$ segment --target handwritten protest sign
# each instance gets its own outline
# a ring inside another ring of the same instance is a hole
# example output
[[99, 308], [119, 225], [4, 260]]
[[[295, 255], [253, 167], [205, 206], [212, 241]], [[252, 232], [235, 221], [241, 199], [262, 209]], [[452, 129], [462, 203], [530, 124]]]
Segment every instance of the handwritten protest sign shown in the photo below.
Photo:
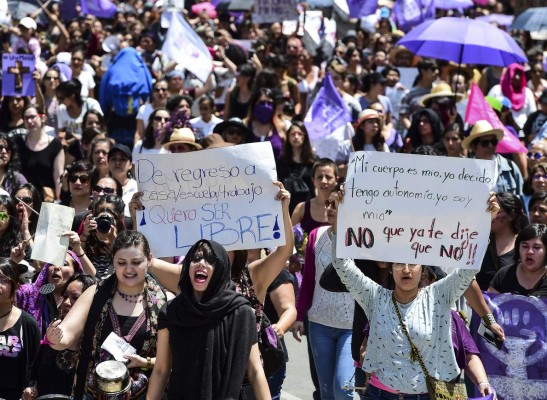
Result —
[[35, 96], [35, 84], [32, 77], [35, 67], [35, 56], [26, 54], [16, 54], [4, 53], [2, 56], [2, 96]]
[[271, 23], [280, 21], [297, 19], [298, 17], [295, 0], [257, 0], [254, 5], [255, 9], [253, 13], [253, 21], [256, 23]]
[[31, 257], [32, 259], [41, 261], [56, 265], [63, 265], [68, 248], [69, 242], [68, 236], [63, 236], [62, 233], [71, 230], [73, 220], [75, 213], [74, 208], [51, 203], [44, 202], [41, 207]]
[[[500, 350], [475, 333], [473, 336], [480, 352], [482, 361], [492, 386], [496, 391], [499, 400], [542, 400], [547, 399], [547, 299], [509, 294], [495, 294], [483, 292], [485, 299], [497, 321], [504, 330], [506, 338]], [[473, 314], [471, 331], [476, 333], [480, 320], [477, 314]]]
[[475, 269], [479, 269], [487, 246], [490, 229], [490, 215], [486, 212], [489, 188], [494, 182], [495, 163], [490, 161], [376, 152], [357, 152], [350, 155], [345, 190], [345, 199], [339, 210], [337, 230], [340, 238], [337, 242], [337, 256], [342, 257], [383, 261]]
[[142, 200], [145, 210], [137, 215], [138, 229], [147, 236], [155, 257], [184, 255], [196, 241], [203, 238], [217, 241], [228, 250], [246, 249], [279, 246], [285, 243], [281, 203], [274, 198], [279, 189], [272, 182], [276, 180], [275, 162], [270, 142], [264, 142], [183, 154], [141, 155], [135, 158], [136, 176], [140, 191], [144, 192]]

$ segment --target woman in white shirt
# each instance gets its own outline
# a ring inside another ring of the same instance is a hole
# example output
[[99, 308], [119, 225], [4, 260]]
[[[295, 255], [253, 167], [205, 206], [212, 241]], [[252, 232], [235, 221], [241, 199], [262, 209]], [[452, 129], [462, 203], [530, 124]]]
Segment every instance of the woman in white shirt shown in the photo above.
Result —
[[133, 149], [133, 156], [140, 154], [160, 154], [169, 153], [169, 150], [161, 146], [165, 136], [165, 127], [170, 117], [170, 113], [163, 107], [155, 110], [151, 113], [143, 139], [137, 141]]
[[78, 79], [82, 85], [80, 93], [83, 99], [87, 99], [89, 97], [94, 98], [94, 89], [96, 85], [94, 79], [92, 75], [89, 71], [84, 70], [84, 66], [85, 54], [82, 49], [77, 49], [72, 51], [71, 56], [71, 62], [70, 66], [72, 71], [72, 78]]
[[[424, 269], [423, 265], [394, 263], [391, 271], [395, 284], [395, 290], [385, 289], [361, 273], [352, 259], [341, 259], [336, 257], [336, 221], [333, 221], [332, 240], [333, 265], [344, 284], [355, 299], [362, 307], [370, 322], [369, 338], [362, 368], [372, 375], [365, 393], [365, 398], [385, 399], [398, 398], [415, 398], [418, 393], [422, 399], [429, 399], [425, 375], [419, 363], [411, 361], [412, 350], [408, 339], [403, 330], [395, 305], [400, 311], [401, 318], [419, 355], [423, 360], [429, 375], [436, 379], [449, 382], [458, 377], [459, 371], [452, 346], [451, 336], [451, 306], [465, 291], [475, 275], [476, 270], [456, 269], [444, 279], [424, 288], [420, 288], [420, 282]], [[488, 210], [494, 218], [500, 208], [494, 194], [490, 196]], [[334, 200], [336, 209], [343, 198], [343, 190], [335, 195]]]

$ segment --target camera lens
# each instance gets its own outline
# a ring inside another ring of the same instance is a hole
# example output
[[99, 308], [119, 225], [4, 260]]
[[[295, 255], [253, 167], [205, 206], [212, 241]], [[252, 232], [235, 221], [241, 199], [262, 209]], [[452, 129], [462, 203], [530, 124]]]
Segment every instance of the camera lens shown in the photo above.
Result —
[[113, 222], [110, 216], [101, 216], [96, 219], [97, 225], [97, 231], [101, 233], [108, 233], [110, 230]]

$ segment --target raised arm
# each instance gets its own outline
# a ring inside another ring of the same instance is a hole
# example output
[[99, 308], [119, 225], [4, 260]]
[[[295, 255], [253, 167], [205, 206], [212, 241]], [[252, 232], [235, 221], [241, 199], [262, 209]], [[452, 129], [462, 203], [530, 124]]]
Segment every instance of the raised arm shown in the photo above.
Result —
[[93, 285], [86, 290], [78, 299], [63, 321], [55, 321], [51, 323], [46, 332], [46, 337], [51, 347], [56, 350], [74, 349], [78, 347], [89, 312], [96, 290], [97, 285]]
[[150, 272], [160, 283], [163, 286], [168, 290], [172, 292], [177, 295], [180, 293], [178, 285], [179, 280], [182, 269], [182, 265], [174, 264], [161, 260], [162, 259], [152, 258]]
[[294, 243], [294, 238], [289, 211], [290, 193], [286, 190], [281, 182], [277, 181], [273, 183], [280, 188], [275, 200], [282, 201], [282, 207], [285, 239], [286, 241], [285, 245], [280, 246], [265, 258], [252, 262], [249, 266], [249, 270], [255, 291], [258, 299], [264, 304], [267, 289], [285, 266], [286, 262], [293, 253]]

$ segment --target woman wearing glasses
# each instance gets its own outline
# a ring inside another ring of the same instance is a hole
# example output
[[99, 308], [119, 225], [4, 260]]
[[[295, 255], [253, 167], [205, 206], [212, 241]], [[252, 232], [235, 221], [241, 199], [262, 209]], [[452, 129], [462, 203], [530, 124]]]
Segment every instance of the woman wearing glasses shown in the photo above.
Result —
[[498, 178], [494, 190], [497, 192], [508, 192], [517, 195], [522, 199], [522, 193], [523, 179], [518, 167], [514, 162], [496, 153], [496, 146], [503, 136], [503, 131], [500, 129], [494, 129], [492, 125], [487, 121], [479, 119], [473, 127], [471, 133], [462, 142], [462, 148], [472, 151], [476, 159], [491, 160], [496, 162], [496, 168], [498, 172]]
[[91, 190], [91, 175], [92, 166], [88, 162], [82, 161], [77, 161], [68, 166], [66, 172], [62, 178], [61, 204], [67, 206], [74, 208], [76, 213], [84, 211], [88, 209], [90, 204]]
[[536, 193], [543, 193], [547, 192], [547, 163], [543, 162], [534, 165], [533, 167], [529, 168], [530, 173], [526, 179], [525, 177], [523, 188], [523, 192], [524, 194], [523, 199], [526, 210], [528, 211], [528, 204], [532, 196]]
[[44, 125], [46, 118], [42, 110], [36, 106], [32, 105], [26, 108], [23, 113], [24, 122], [28, 132], [26, 137], [18, 137], [16, 141], [21, 162], [21, 171], [28, 181], [34, 185], [39, 191], [43, 193], [44, 201], [51, 201], [60, 197], [61, 185], [60, 178], [64, 168], [65, 157], [62, 145], [58, 138], [49, 136], [44, 129]]
[[18, 154], [15, 150], [14, 144], [11, 139], [4, 138], [0, 138], [0, 187], [6, 190], [8, 193], [12, 194], [15, 188], [27, 182], [26, 178], [19, 172], [20, 168], [19, 158]]
[[[18, 212], [20, 224], [23, 228], [26, 222], [28, 225], [28, 230], [31, 236], [35, 233], [38, 220], [38, 215], [29, 210], [25, 205], [30, 207], [38, 213], [40, 212], [42, 201], [41, 196], [35, 187], [29, 183], [25, 183], [15, 189], [12, 195], [12, 198], [16, 206]], [[26, 235], [22, 230], [23, 236]], [[22, 201], [26, 205], [21, 204]]]
[[133, 151], [133, 156], [140, 154], [162, 154], [169, 153], [169, 150], [162, 146], [166, 131], [165, 130], [166, 125], [170, 117], [170, 113], [163, 107], [159, 107], [150, 114], [147, 126], [144, 132], [144, 136], [136, 142]]
[[150, 122], [150, 117], [153, 112], [161, 108], [165, 108], [169, 96], [168, 91], [168, 83], [164, 78], [154, 83], [152, 95], [152, 101], [141, 106], [139, 108], [136, 118], [136, 131], [134, 140], [135, 144], [140, 140], [144, 140], [145, 132]]
[[[372, 374], [365, 393], [365, 398], [383, 399], [429, 399], [425, 374], [419, 363], [412, 361], [417, 351], [428, 373], [435, 378], [446, 382], [453, 381], [459, 374], [451, 339], [451, 315], [450, 310], [455, 301], [465, 292], [477, 271], [464, 269], [457, 269], [442, 280], [425, 288], [420, 288], [420, 282], [425, 269], [422, 265], [394, 263], [391, 270], [395, 286], [394, 290], [385, 289], [364, 275], [356, 266], [353, 260], [336, 258], [336, 244], [337, 238], [335, 217], [332, 231], [329, 235], [332, 245], [333, 265], [345, 286], [362, 307], [370, 321], [370, 328], [363, 368], [367, 372]], [[499, 210], [499, 206], [493, 193], [489, 198], [487, 211], [494, 218]], [[344, 196], [343, 190], [334, 195], [334, 207], [338, 207]], [[405, 329], [412, 341], [416, 351], [412, 351]]]

